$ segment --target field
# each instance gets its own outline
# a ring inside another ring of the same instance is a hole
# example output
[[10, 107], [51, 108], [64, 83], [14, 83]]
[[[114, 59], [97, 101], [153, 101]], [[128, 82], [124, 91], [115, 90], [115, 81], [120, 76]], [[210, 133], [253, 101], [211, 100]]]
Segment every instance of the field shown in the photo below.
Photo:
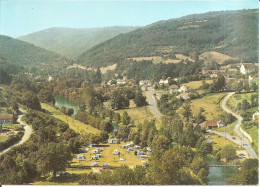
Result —
[[176, 59], [168, 59], [166, 60], [159, 56], [145, 57], [141, 57], [127, 58], [127, 60], [130, 60], [131, 59], [136, 61], [139, 62], [144, 60], [151, 61], [155, 64], [159, 64], [161, 62], [165, 64], [172, 63], [178, 63], [181, 61], [179, 60], [184, 60], [188, 59], [189, 61], [194, 62], [194, 60], [189, 57], [182, 54], [176, 54]]
[[100, 132], [101, 131], [89, 125], [83, 123], [69, 116], [65, 115], [61, 112], [53, 107], [47, 104], [43, 103], [41, 103], [42, 108], [51, 113], [52, 116], [65, 122], [69, 124], [70, 128], [74, 130], [74, 131], [79, 133], [82, 132], [96, 134]]
[[115, 112], [119, 112], [122, 117], [123, 112], [126, 111], [131, 118], [135, 123], [135, 124], [142, 123], [146, 120], [151, 121], [149, 120], [155, 119], [156, 121], [156, 125], [157, 129], [159, 127], [161, 123], [160, 119], [153, 115], [150, 110], [149, 106], [137, 107], [135, 105], [133, 101], [131, 99], [129, 109], [116, 110]]
[[[224, 113], [220, 105], [221, 101], [224, 97], [227, 94], [225, 93], [215, 93], [213, 94], [209, 94], [199, 99], [192, 100], [191, 105], [192, 112], [195, 116], [198, 112], [200, 107], [204, 109], [205, 111], [204, 113], [207, 121], [208, 120], [218, 119], [221, 114]], [[177, 110], [180, 112], [181, 108]]]
[[[95, 154], [92, 154], [92, 151], [96, 149], [98, 147], [95, 147], [89, 148], [88, 153], [81, 153], [76, 155], [83, 155], [87, 158], [85, 160], [81, 161], [79, 161], [79, 160], [75, 158], [74, 157], [72, 162], [76, 162], [70, 165], [75, 166], [81, 165], [84, 166], [92, 166], [90, 165], [94, 162], [97, 162], [98, 165], [101, 166], [105, 163], [108, 163], [109, 166], [112, 166], [117, 167], [122, 165], [126, 165], [132, 168], [136, 165], [140, 165], [143, 163], [140, 161], [147, 161], [147, 159], [139, 159], [139, 156], [135, 155], [134, 154], [134, 150], [129, 152], [125, 149], [122, 148], [123, 145], [126, 145], [126, 143], [122, 142], [119, 144], [109, 144], [108, 143], [109, 147], [99, 147], [103, 149], [103, 151], [101, 153], [103, 157], [98, 160], [91, 160], [91, 156], [95, 156]], [[120, 157], [117, 155], [113, 155], [114, 150], [116, 150], [121, 153], [121, 157]], [[120, 161], [119, 158], [123, 158], [124, 160], [125, 161]], [[86, 172], [90, 172], [88, 170], [84, 169]]]
[[250, 93], [246, 93], [236, 94], [232, 95], [228, 101], [227, 102], [227, 106], [229, 106], [231, 108], [236, 108], [238, 103], [240, 102], [241, 103], [243, 99], [246, 99], [251, 105], [251, 101], [250, 99], [251, 95], [255, 94], [257, 92], [252, 92]]
[[252, 127], [247, 129], [244, 129], [251, 137], [253, 140], [254, 144], [252, 146], [258, 156], [258, 152], [259, 146], [258, 148], [259, 143], [259, 139], [258, 128], [255, 126]]
[[[185, 83], [185, 85], [186, 85], [191, 89], [199, 89], [200, 86], [202, 86], [202, 81], [192, 81], [188, 83]], [[209, 84], [213, 82], [213, 80], [206, 80], [205, 82]]]
[[206, 62], [215, 61], [220, 64], [222, 64], [225, 60], [232, 59], [233, 59], [233, 58], [227, 55], [214, 51], [209, 51], [211, 52], [205, 52], [200, 55], [199, 58], [202, 59]]
[[6, 137], [0, 136], [0, 143], [3, 142], [4, 142], [9, 138], [7, 137]]

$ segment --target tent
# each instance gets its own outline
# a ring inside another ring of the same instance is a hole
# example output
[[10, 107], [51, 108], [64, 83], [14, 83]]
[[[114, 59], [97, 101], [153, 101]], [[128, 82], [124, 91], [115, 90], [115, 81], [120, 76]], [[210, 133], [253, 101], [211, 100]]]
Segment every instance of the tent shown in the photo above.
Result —
[[96, 163], [98, 162], [94, 162], [90, 165], [93, 166], [100, 166]]
[[128, 148], [127, 151], [133, 151], [132, 148]]

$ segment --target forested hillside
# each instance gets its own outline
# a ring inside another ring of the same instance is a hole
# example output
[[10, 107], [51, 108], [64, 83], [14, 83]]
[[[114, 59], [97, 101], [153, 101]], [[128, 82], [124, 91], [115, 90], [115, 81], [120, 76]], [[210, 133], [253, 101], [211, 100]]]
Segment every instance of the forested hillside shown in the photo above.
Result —
[[123, 27], [119, 26], [117, 27], [94, 28], [84, 29], [62, 28], [52, 28], [45, 30], [37, 32], [18, 38], [19, 39], [33, 44], [48, 50], [53, 51], [64, 56], [72, 58], [76, 57], [80, 55], [87, 50], [94, 46], [98, 44], [114, 37], [121, 33], [125, 33], [136, 29], [136, 27]]
[[175, 54], [183, 54], [195, 59], [203, 52], [214, 51], [228, 55], [235, 58], [241, 59], [248, 62], [258, 62], [258, 12], [257, 8], [252, 10], [227, 11], [211, 12], [204, 14], [186, 16], [181, 18], [158, 22], [125, 34], [121, 34], [92, 48], [84, 53], [78, 58], [78, 62], [84, 65], [91, 66], [105, 66], [124, 61], [126, 58], [135, 57], [161, 56], [167, 58], [174, 57]]
[[57, 54], [35, 46], [26, 42], [21, 41], [13, 38], [1, 35], [0, 36], [0, 46], [1, 66], [5, 66], [2, 64], [7, 64], [9, 65], [4, 68], [9, 68], [8, 72], [9, 71], [11, 71], [10, 65], [22, 66], [26, 67], [27, 71], [37, 71], [35, 70], [42, 71], [53, 71], [55, 68], [58, 69], [62, 68], [66, 64], [70, 62], [65, 58]]

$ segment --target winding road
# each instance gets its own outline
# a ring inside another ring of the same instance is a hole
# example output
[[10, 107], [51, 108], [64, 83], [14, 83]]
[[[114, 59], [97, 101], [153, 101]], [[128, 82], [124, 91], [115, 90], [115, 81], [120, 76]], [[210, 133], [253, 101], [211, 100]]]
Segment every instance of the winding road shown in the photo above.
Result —
[[[243, 119], [242, 117], [235, 113], [226, 106], [226, 104], [227, 100], [236, 92], [231, 92], [226, 95], [221, 104], [222, 109], [228, 113], [230, 113], [236, 117], [237, 118], [237, 122], [235, 126], [234, 130], [236, 133], [241, 139], [242, 140], [235, 139], [231, 136], [222, 132], [220, 132], [212, 130], [207, 130], [207, 132], [210, 132], [226, 138], [227, 139], [245, 148], [251, 158], [257, 158], [257, 156], [250, 143], [246, 137], [240, 132], [240, 126]], [[157, 103], [155, 98], [153, 95], [153, 91], [152, 87], [148, 87], [146, 93], [146, 97], [147, 95], [149, 105], [152, 113], [160, 118], [162, 115], [158, 109], [157, 107]]]
[[32, 135], [32, 130], [31, 126], [28, 125], [22, 122], [21, 119], [25, 112], [24, 110], [20, 109], [20, 115], [18, 115], [18, 117], [17, 122], [20, 123], [16, 125], [20, 125], [24, 127], [25, 131], [23, 136], [21, 140], [11, 146], [6, 149], [2, 151], [0, 151], [0, 155], [4, 154], [5, 153], [10, 150], [10, 149], [14, 147], [22, 144], [27, 141], [30, 137], [31, 133]]
[[240, 129], [241, 121], [242, 123], [243, 118], [229, 109], [226, 105], [227, 100], [234, 94], [236, 93], [234, 92], [230, 92], [223, 100], [221, 104], [222, 109], [228, 113], [230, 113], [237, 118], [237, 122], [235, 126], [234, 130], [236, 133], [241, 139], [242, 140], [233, 139], [233, 137], [222, 132], [220, 132], [212, 130], [208, 130], [208, 131], [226, 138], [231, 141], [232, 141], [237, 144], [240, 145], [246, 149], [251, 159], [252, 158], [257, 158], [257, 156], [255, 152], [251, 146], [251, 145], [247, 138], [241, 133], [239, 129]]
[[162, 115], [158, 109], [157, 107], [157, 103], [155, 97], [153, 95], [153, 91], [152, 87], [148, 87], [146, 92], [146, 96], [148, 99], [148, 101], [151, 111], [155, 116], [159, 117], [163, 116]]

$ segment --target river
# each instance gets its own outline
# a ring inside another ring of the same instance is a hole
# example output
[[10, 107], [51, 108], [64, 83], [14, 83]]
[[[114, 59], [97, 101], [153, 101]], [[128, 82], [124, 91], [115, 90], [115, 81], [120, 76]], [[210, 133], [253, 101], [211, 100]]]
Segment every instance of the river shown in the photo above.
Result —
[[[228, 178], [235, 174], [237, 168], [233, 167], [210, 167], [209, 170], [209, 176], [208, 174], [209, 183], [207, 184], [212, 185], [226, 185], [227, 183]], [[210, 164], [214, 165], [214, 164], [218, 165], [225, 164], [219, 161], [218, 161], [211, 157], [212, 158], [208, 158], [207, 160]]]

